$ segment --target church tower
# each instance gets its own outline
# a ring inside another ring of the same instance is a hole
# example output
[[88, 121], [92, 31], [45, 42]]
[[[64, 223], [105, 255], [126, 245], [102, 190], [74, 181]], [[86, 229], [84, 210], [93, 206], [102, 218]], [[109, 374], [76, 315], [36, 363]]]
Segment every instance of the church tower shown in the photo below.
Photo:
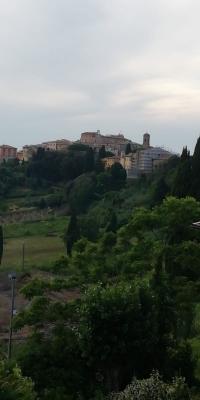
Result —
[[150, 134], [149, 133], [145, 133], [143, 136], [143, 147], [145, 148], [149, 148], [150, 146]]

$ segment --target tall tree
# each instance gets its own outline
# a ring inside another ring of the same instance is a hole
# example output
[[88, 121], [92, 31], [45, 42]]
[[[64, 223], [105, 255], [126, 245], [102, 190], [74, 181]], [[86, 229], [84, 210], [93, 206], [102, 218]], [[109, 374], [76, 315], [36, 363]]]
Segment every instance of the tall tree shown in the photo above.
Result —
[[200, 199], [200, 137], [199, 137], [196, 144], [192, 160], [192, 195], [196, 197], [198, 199]]
[[101, 159], [106, 157], [106, 152], [104, 144], [99, 150], [99, 158]]
[[3, 228], [4, 227], [0, 226], [0, 266], [2, 262], [3, 252]]
[[68, 255], [71, 256], [73, 246], [75, 242], [79, 239], [80, 235], [78, 223], [76, 214], [73, 212], [71, 216], [70, 220], [64, 239], [65, 242]]
[[85, 170], [86, 172], [90, 172], [94, 170], [94, 164], [95, 166], [94, 159], [94, 152], [92, 148], [89, 148], [86, 153], [85, 158]]
[[184, 147], [182, 153], [179, 165], [177, 169], [177, 172], [175, 177], [173, 186], [172, 190], [172, 194], [178, 197], [184, 197], [189, 196], [191, 192], [192, 176], [192, 170], [190, 153], [187, 149], [187, 147]]
[[125, 149], [125, 153], [126, 155], [131, 153], [132, 152], [131, 148], [131, 144], [129, 143], [128, 142]]
[[114, 182], [121, 181], [126, 181], [127, 176], [126, 171], [122, 166], [120, 163], [117, 162], [113, 164], [110, 169], [112, 179]]
[[157, 205], [161, 203], [164, 199], [168, 193], [169, 192], [169, 188], [167, 184], [166, 183], [165, 179], [162, 176], [158, 181], [155, 187], [153, 195], [153, 205]]

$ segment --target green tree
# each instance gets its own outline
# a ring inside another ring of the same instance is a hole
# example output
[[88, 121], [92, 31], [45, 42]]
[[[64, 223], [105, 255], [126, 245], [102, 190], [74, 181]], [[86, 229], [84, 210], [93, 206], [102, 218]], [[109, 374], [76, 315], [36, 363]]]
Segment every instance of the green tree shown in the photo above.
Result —
[[106, 157], [106, 152], [104, 144], [102, 147], [101, 145], [101, 148], [99, 150], [99, 158], [101, 159]]
[[3, 228], [4, 227], [0, 226], [0, 266], [2, 262], [3, 252], [3, 246], [4, 242], [3, 233]]
[[36, 400], [36, 395], [33, 384], [30, 378], [23, 377], [20, 369], [16, 366], [9, 366], [5, 361], [0, 361], [0, 398], [3, 400]]
[[190, 400], [191, 398], [189, 391], [189, 389], [185, 383], [184, 378], [177, 378], [173, 379], [172, 383], [165, 383], [162, 379], [158, 372], [153, 372], [149, 378], [141, 380], [135, 378], [130, 385], [128, 385], [124, 391], [120, 393], [111, 395], [109, 399], [116, 400], [176, 400]]
[[71, 209], [75, 211], [78, 215], [79, 214], [83, 212], [87, 209], [94, 197], [95, 190], [96, 186], [96, 179], [95, 175], [91, 174], [83, 174], [75, 179], [71, 186], [68, 197], [68, 199]]
[[124, 168], [123, 168], [121, 164], [116, 162], [116, 163], [113, 164], [110, 169], [111, 175], [113, 180], [118, 181], [122, 180], [122, 181], [126, 180], [126, 172]]
[[196, 197], [198, 199], [200, 199], [200, 179], [199, 175], [200, 167], [200, 136], [197, 141], [192, 159], [192, 195]]
[[187, 147], [184, 147], [182, 153], [180, 160], [179, 166], [178, 166], [174, 181], [172, 190], [172, 194], [178, 197], [185, 197], [189, 195], [190, 195], [191, 191], [192, 179], [192, 173], [191, 162], [190, 153], [187, 149]]
[[80, 235], [79, 227], [76, 214], [73, 212], [70, 219], [67, 229], [65, 234], [64, 239], [66, 245], [67, 253], [70, 257], [71, 255], [74, 243], [79, 239]]
[[122, 166], [120, 163], [117, 162], [113, 164], [109, 170], [111, 177], [111, 184], [112, 184], [111, 188], [115, 189], [113, 190], [118, 190], [124, 186], [125, 185], [127, 176], [126, 171]]
[[79, 345], [78, 336], [75, 329], [68, 328], [63, 325], [66, 322], [60, 314], [60, 310], [64, 314], [65, 308], [57, 307], [56, 312], [56, 320], [54, 323], [54, 328], [50, 329], [48, 324], [44, 325], [47, 333], [49, 329], [49, 335], [45, 336], [38, 332], [33, 335], [27, 341], [18, 352], [18, 359], [23, 371], [25, 371], [34, 380], [36, 389], [39, 395], [41, 400], [77, 400], [78, 394], [84, 392], [84, 387], [87, 374], [87, 366], [83, 364]]
[[126, 144], [125, 153], [126, 155], [131, 153], [132, 152], [131, 145], [132, 144], [128, 143]]
[[165, 179], [162, 177], [161, 177], [156, 184], [153, 194], [153, 205], [157, 205], [161, 203], [167, 195], [169, 192], [169, 188], [167, 184], [166, 183]]
[[132, 371], [136, 371], [137, 374], [147, 374], [152, 366], [153, 355], [155, 348], [156, 338], [154, 334], [154, 325], [152, 324], [154, 311], [151, 291], [146, 287], [141, 286], [137, 288], [129, 283], [112, 286], [104, 287], [100, 285], [89, 290], [81, 303], [80, 308], [81, 325], [80, 326], [81, 344], [86, 360], [90, 367], [91, 378], [98, 385], [97, 375], [99, 378], [99, 386], [103, 385], [107, 392], [114, 390], [118, 390], [130, 380]]
[[94, 152], [92, 148], [90, 148], [86, 151], [85, 160], [85, 172], [90, 172], [94, 170], [95, 163], [94, 160]]

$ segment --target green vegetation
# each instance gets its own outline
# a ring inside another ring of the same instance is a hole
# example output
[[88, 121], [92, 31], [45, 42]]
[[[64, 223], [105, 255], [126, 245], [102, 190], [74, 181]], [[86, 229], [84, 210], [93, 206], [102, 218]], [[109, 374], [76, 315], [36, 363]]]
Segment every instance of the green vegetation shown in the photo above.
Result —
[[[85, 400], [101, 395], [106, 396], [111, 392], [118, 392], [131, 382], [134, 375], [141, 379], [151, 374], [152, 370], [159, 370], [165, 382], [175, 375], [184, 376], [189, 386], [194, 386], [198, 375], [198, 366], [194, 361], [198, 354], [198, 346], [199, 326], [193, 320], [199, 309], [200, 247], [199, 232], [191, 229], [191, 223], [200, 215], [200, 204], [192, 198], [182, 199], [168, 198], [160, 206], [150, 209], [140, 208], [134, 211], [128, 222], [115, 232], [105, 230], [95, 243], [82, 238], [73, 247], [70, 257], [60, 260], [60, 273], [62, 278], [49, 281], [35, 280], [24, 287], [23, 293], [31, 302], [29, 307], [16, 317], [16, 328], [20, 328], [34, 325], [35, 331], [24, 346], [19, 346], [17, 359], [24, 373], [31, 377], [42, 399], [53, 398], [55, 391], [59, 391], [61, 400], [67, 396], [76, 399], [78, 391]], [[68, 287], [74, 278], [80, 286], [86, 285], [87, 289], [78, 300], [72, 302], [54, 301], [51, 294]], [[56, 274], [59, 270], [59, 261], [56, 267]], [[168, 386], [164, 384], [163, 388], [167, 390]]]
[[[200, 208], [197, 171], [200, 164], [200, 142], [198, 141], [193, 158], [185, 147], [181, 157], [174, 157], [150, 177], [143, 176], [136, 181], [128, 181], [124, 170], [118, 163], [105, 172], [101, 163], [105, 148], [101, 149], [99, 156], [86, 146], [73, 144], [67, 154], [39, 151], [30, 163], [23, 165], [5, 165], [7, 181], [17, 174], [19, 180], [14, 190], [15, 196], [21, 183], [21, 190], [37, 188], [35, 208], [42, 210], [50, 206], [64, 210], [65, 217], [52, 217], [45, 221], [4, 224], [5, 245], [2, 269], [13, 267], [22, 270], [22, 243], [25, 242], [25, 266], [31, 273], [19, 290], [28, 304], [15, 316], [15, 331], [26, 332], [26, 340], [15, 343], [13, 363], [19, 366], [18, 374], [21, 379], [30, 384], [30, 398], [34, 395], [32, 381], [39, 400], [103, 400], [108, 399], [147, 400], [198, 400], [200, 396], [200, 231], [192, 229], [192, 223], [200, 219]], [[2, 202], [11, 201], [13, 189], [9, 187]], [[33, 274], [38, 268], [45, 269], [48, 273]], [[14, 392], [13, 399], [18, 399]]]
[[3, 254], [3, 243], [4, 245], [3, 240], [4, 242], [3, 235], [3, 229], [1, 225], [0, 228], [0, 265], [1, 265]]
[[30, 378], [24, 378], [21, 373], [21, 370], [16, 366], [13, 367], [1, 361], [0, 362], [0, 396], [2, 400], [36, 400], [36, 394], [34, 391], [34, 386]]
[[134, 379], [133, 381], [122, 393], [111, 395], [111, 400], [173, 400], [187, 400], [191, 399], [187, 386], [185, 384], [184, 379], [180, 378], [175, 378], [170, 384], [166, 384], [159, 375], [159, 374], [155, 372], [151, 374], [150, 378], [141, 380]]
[[19, 270], [22, 268], [23, 248], [23, 244], [25, 253], [24, 268], [30, 270], [36, 268], [40, 268], [45, 269], [50, 268], [57, 259], [67, 253], [63, 241], [63, 237], [68, 221], [68, 217], [57, 217], [46, 220], [31, 222], [23, 222], [4, 225], [4, 252], [2, 260], [2, 269], [15, 269]]
[[51, 218], [47, 220], [31, 222], [23, 222], [19, 223], [7, 224], [4, 227], [4, 235], [6, 239], [13, 238], [21, 238], [37, 236], [62, 236], [67, 224], [68, 218], [66, 217], [57, 217], [55, 218]]
[[2, 261], [2, 269], [16, 269], [20, 271], [22, 268], [22, 249], [24, 243], [25, 255], [25, 269], [29, 269], [28, 270], [36, 268], [46, 269], [56, 261], [58, 257], [60, 257], [65, 254], [66, 251], [62, 239], [58, 237], [46, 237], [37, 235], [39, 236], [28, 237], [24, 237], [8, 239], [5, 242], [4, 251], [4, 255]]

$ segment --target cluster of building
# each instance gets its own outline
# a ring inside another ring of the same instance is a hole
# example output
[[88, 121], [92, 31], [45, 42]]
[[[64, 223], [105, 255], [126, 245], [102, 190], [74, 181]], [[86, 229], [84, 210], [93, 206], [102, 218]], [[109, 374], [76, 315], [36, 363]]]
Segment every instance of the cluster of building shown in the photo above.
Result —
[[35, 153], [36, 153], [39, 148], [43, 148], [44, 150], [55, 151], [67, 151], [72, 142], [66, 139], [59, 139], [61, 140], [57, 140], [46, 142], [44, 142], [40, 144], [32, 145], [27, 145], [23, 146], [22, 150], [18, 151], [17, 154], [17, 158], [21, 161], [26, 161], [30, 160]]
[[[114, 163], [119, 162], [126, 170], [128, 178], [136, 178], [142, 174], [147, 174], [151, 173], [165, 163], [173, 154], [170, 152], [160, 147], [152, 147], [150, 144], [150, 136], [147, 132], [143, 136], [143, 143], [141, 144], [137, 143], [125, 138], [123, 134], [113, 135], [102, 135], [99, 130], [95, 132], [85, 132], [81, 134], [80, 140], [79, 140], [74, 143], [80, 143], [91, 147], [98, 153], [102, 146], [109, 155], [102, 160], [106, 168], [110, 168]], [[35, 145], [26, 145], [19, 151], [14, 147], [6, 145], [0, 146], [0, 162], [15, 159], [26, 161], [30, 160], [39, 148], [50, 151], [67, 151], [72, 142], [66, 139], [62, 139], [60, 140], [50, 141]], [[129, 150], [127, 155], [127, 149]]]
[[116, 135], [102, 135], [98, 129], [97, 132], [85, 132], [81, 134], [80, 142], [91, 147], [97, 151], [103, 146], [104, 146], [106, 151], [109, 152], [109, 151], [115, 154], [116, 155], [125, 150], [126, 146], [128, 143], [133, 144], [130, 140], [125, 138], [124, 135], [120, 134]]
[[[163, 148], [159, 147], [152, 147], [150, 144], [150, 134], [146, 132], [143, 136], [143, 143], [139, 144], [128, 139], [126, 139], [122, 134], [116, 135], [101, 135], [99, 130], [96, 132], [86, 132], [82, 133], [80, 141], [81, 143], [86, 144], [98, 151], [104, 145], [106, 152], [110, 152], [114, 154], [103, 159], [104, 164], [106, 168], [110, 168], [113, 164], [117, 162], [121, 164], [125, 169], [129, 178], [136, 178], [143, 174], [147, 174], [151, 173], [165, 163], [173, 154]], [[127, 146], [129, 144], [129, 152], [127, 155]]]

